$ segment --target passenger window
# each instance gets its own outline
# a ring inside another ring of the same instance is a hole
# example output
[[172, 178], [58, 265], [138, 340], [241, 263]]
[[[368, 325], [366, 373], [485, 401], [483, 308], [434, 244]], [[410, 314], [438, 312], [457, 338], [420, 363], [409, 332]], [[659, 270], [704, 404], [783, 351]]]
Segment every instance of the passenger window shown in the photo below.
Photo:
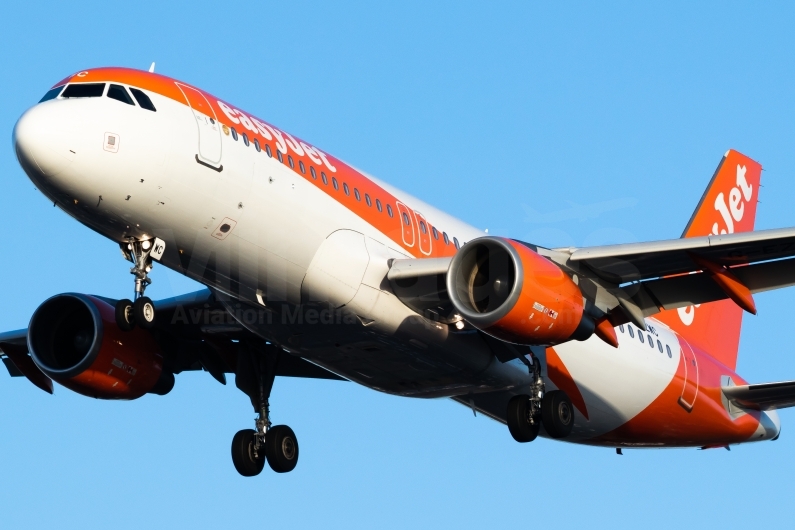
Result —
[[315, 168], [312, 166], [310, 166], [310, 172], [311, 176], [315, 181], [317, 178], [317, 176]]
[[427, 229], [426, 225], [424, 221], [420, 221], [420, 228], [423, 234], [427, 234]]
[[261, 147], [259, 142], [257, 138], [256, 138], [253, 140], [254, 146], [257, 152], [261, 152]]
[[622, 325], [617, 326], [619, 327], [619, 331], [622, 333], [624, 333], [624, 326]]
[[393, 217], [393, 210], [390, 204], [387, 204], [386, 206], [389, 217]]
[[354, 188], [354, 195], [357, 201], [360, 201], [361, 199], [360, 193], [357, 188]]
[[671, 358], [672, 358], [672, 353], [669, 345], [666, 345], [666, 349], [668, 357]]
[[460, 247], [459, 241], [458, 241], [456, 237], [453, 238], [453, 239], [455, 246], [456, 249], [459, 249]]
[[328, 180], [326, 174], [323, 172], [321, 172], [321, 178], [324, 185], [328, 185]]
[[442, 233], [444, 242], [446, 245], [449, 245], [449, 238], [446, 232], [445, 232]]
[[63, 88], [63, 85], [58, 87], [51, 89], [40, 99], [39, 103], [43, 102], [57, 98], [57, 97], [64, 87]]
[[434, 239], [437, 240], [439, 239], [439, 235], [437, 229], [434, 227], [432, 227], [432, 231]]
[[303, 162], [299, 160], [299, 168], [301, 173], [304, 174], [305, 174], [305, 166]]
[[638, 337], [641, 343], [645, 343], [644, 337], [642, 332], [639, 329], [638, 336]]
[[661, 343], [658, 339], [657, 341], [657, 345], [660, 352], [661, 353], [663, 353], [663, 348]]
[[284, 161], [282, 153], [277, 148], [276, 152], [277, 158], [280, 163], [284, 163]]
[[265, 144], [265, 151], [268, 157], [272, 158], [272, 152], [270, 147], [269, 144]]
[[[148, 95], [141, 90], [134, 88], [130, 87], [130, 91], [138, 103], [141, 108], [155, 112], [156, 112], [156, 109]], [[214, 124], [214, 120], [210, 119], [212, 120]]]
[[371, 199], [369, 195], [370, 194], [365, 194], [365, 201], [368, 207], [371, 207], [372, 205]]
[[410, 219], [407, 213], [403, 212], [402, 215], [403, 220], [405, 225], [409, 226], [410, 224]]
[[337, 179], [334, 177], [332, 177], [332, 184], [335, 190], [339, 190], [339, 187]]
[[294, 162], [291, 156], [289, 154], [288, 156], [288, 161], [290, 168], [293, 168], [294, 170]]
[[234, 140], [237, 141], [238, 141], [238, 134], [235, 128], [233, 126], [231, 129], [231, 134]]
[[343, 189], [346, 196], [349, 196], [350, 194], [350, 190], [347, 184], [348, 183], [343, 183]]
[[251, 144], [250, 143], [249, 139], [246, 133], [242, 133], [243, 144], [244, 143], [247, 147]]
[[654, 347], [654, 339], [650, 336], [652, 335], [647, 335], [649, 347], [653, 349]]
[[634, 332], [632, 326], [627, 325], [629, 326], [627, 326], [629, 336], [632, 338], [634, 338]]
[[84, 83], [82, 84], [71, 84], [67, 86], [62, 95], [63, 98], [85, 98], [100, 97], [104, 94], [105, 83]]
[[381, 203], [380, 199], [376, 199], [376, 207], [379, 212], [381, 212], [383, 211], [382, 207], [382, 203]]

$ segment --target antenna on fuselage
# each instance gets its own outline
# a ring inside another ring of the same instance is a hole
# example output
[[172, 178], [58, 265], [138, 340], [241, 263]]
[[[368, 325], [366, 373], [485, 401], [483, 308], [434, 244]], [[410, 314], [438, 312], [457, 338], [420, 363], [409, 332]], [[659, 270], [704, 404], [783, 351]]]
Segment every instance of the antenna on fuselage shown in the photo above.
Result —
[[155, 62], [152, 62], [151, 65], [148, 70], [150, 73], [154, 73], [155, 69]]

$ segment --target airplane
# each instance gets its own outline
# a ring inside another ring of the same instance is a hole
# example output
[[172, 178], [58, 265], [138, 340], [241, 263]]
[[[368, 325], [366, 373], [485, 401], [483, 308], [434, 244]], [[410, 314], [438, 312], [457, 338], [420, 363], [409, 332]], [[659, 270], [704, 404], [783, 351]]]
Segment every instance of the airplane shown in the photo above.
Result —
[[[11, 376], [23, 377], [50, 394], [56, 383], [93, 399], [137, 399], [146, 394], [167, 395], [181, 371], [203, 370], [225, 385], [228, 373], [250, 399], [256, 418], [253, 427], [233, 435], [231, 461], [242, 476], [258, 476], [266, 463], [279, 474], [295, 469], [299, 455], [298, 439], [289, 425], [272, 423], [269, 406], [276, 376], [350, 381], [380, 392], [415, 398], [448, 398], [506, 425], [509, 435], [522, 444], [540, 437], [612, 449], [660, 447], [728, 448], [735, 444], [779, 438], [779, 408], [795, 405], [795, 381], [750, 384], [735, 372], [743, 312], [756, 313], [754, 294], [795, 284], [795, 228], [753, 231], [762, 165], [735, 150], [727, 150], [680, 239], [580, 248], [548, 248], [483, 232], [359, 170], [315, 146], [192, 85], [149, 71], [109, 66], [81, 71], [62, 79], [20, 117], [13, 130], [13, 144], [20, 167], [48, 200], [84, 225], [118, 244], [123, 258], [132, 262], [133, 298], [118, 300], [93, 294], [63, 293], [45, 300], [32, 314], [28, 328], [0, 334], [1, 357]], [[200, 291], [154, 302], [145, 294], [155, 262], [205, 285]]]

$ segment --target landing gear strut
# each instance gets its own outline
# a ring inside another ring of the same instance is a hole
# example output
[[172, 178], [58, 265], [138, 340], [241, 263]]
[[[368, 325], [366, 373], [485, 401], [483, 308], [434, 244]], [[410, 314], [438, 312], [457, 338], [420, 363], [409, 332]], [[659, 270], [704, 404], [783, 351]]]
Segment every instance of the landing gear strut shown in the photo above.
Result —
[[248, 343], [240, 343], [238, 354], [238, 364], [236, 372], [236, 386], [250, 397], [253, 406], [258, 415], [255, 421], [255, 430], [240, 430], [233, 439], [231, 451], [233, 463], [237, 471], [243, 476], [254, 476], [260, 473], [266, 460], [273, 471], [280, 473], [292, 471], [297, 464], [299, 453], [297, 438], [291, 428], [285, 425], [272, 426], [270, 419], [269, 399], [281, 350], [272, 344], [265, 344], [263, 349]]
[[530, 395], [525, 394], [514, 396], [509, 402], [507, 412], [507, 422], [511, 435], [517, 442], [524, 443], [532, 441], [537, 437], [541, 424], [542, 401], [545, 393], [545, 388], [541, 373], [540, 361], [533, 355], [531, 363], [525, 356], [519, 357], [528, 367], [533, 378], [533, 384]]
[[148, 275], [152, 268], [153, 262], [150, 256], [154, 246], [150, 240], [144, 241], [132, 241], [126, 244], [122, 244], [122, 251], [133, 261], [134, 265], [129, 272], [135, 276], [134, 302], [127, 299], [118, 300], [115, 310], [116, 322], [120, 329], [127, 331], [131, 330], [136, 324], [145, 329], [150, 329], [154, 327], [156, 313], [152, 300], [144, 295], [145, 289], [152, 282]]
[[542, 424], [550, 438], [564, 438], [571, 433], [574, 423], [574, 409], [568, 396], [563, 390], [555, 390], [545, 393], [545, 385], [541, 376], [540, 361], [532, 355], [532, 363], [524, 357], [520, 359], [528, 366], [534, 381], [530, 395], [522, 395], [514, 396], [509, 402], [507, 410], [507, 423], [511, 434], [516, 441], [524, 443], [534, 440], [537, 436]]

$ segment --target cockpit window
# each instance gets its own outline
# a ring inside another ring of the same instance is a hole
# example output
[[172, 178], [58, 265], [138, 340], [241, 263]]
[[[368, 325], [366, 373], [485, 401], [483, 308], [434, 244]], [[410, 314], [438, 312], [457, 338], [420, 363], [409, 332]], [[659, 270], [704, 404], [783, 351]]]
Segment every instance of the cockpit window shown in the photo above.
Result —
[[134, 106], [133, 100], [132, 99], [123, 86], [115, 84], [111, 84], [109, 88], [107, 93], [107, 97]]
[[43, 96], [39, 102], [39, 103], [54, 99], [58, 96], [63, 89], [63, 85], [58, 87], [51, 89]]
[[80, 84], [71, 84], [67, 86], [62, 95], [63, 98], [82, 98], [101, 97], [104, 91], [105, 83], [82, 83]]
[[155, 112], [156, 112], [156, 109], [148, 95], [141, 90], [131, 87], [130, 90], [141, 108]]

